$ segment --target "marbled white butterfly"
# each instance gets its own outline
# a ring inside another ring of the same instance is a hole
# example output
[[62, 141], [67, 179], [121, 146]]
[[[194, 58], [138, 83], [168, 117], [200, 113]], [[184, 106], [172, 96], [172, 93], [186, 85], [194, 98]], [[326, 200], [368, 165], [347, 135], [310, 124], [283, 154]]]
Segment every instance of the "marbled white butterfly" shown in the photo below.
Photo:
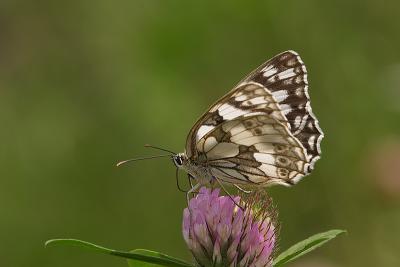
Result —
[[215, 181], [229, 183], [236, 185], [257, 185], [266, 186], [276, 184], [291, 186], [298, 182], [301, 178], [310, 173], [321, 154], [320, 143], [323, 137], [323, 133], [313, 112], [310, 105], [306, 67], [298, 54], [293, 51], [286, 51], [272, 58], [253, 71], [228, 93], [211, 106], [192, 127], [187, 138], [185, 152], [174, 155], [173, 160], [176, 166], [186, 171], [197, 183], [191, 191], [202, 185], [211, 183]]

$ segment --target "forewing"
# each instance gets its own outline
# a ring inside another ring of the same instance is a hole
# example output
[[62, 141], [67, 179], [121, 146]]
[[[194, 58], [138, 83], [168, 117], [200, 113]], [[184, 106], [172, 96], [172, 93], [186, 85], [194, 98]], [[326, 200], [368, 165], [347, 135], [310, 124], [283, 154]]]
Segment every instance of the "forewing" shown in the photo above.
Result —
[[229, 121], [224, 122], [202, 137], [197, 144], [196, 149], [205, 159], [212, 175], [226, 182], [238, 184], [257, 184], [261, 185], [276, 184], [293, 185], [308, 172], [309, 163], [306, 157], [306, 151], [299, 141], [293, 137], [284, 124], [268, 115], [260, 114], [261, 115], [241, 116]]
[[298, 54], [293, 51], [286, 51], [276, 56], [263, 64], [247, 76], [239, 85], [244, 83], [255, 82], [264, 86], [272, 95], [279, 105], [283, 113], [290, 125], [290, 130], [293, 135], [300, 140], [300, 141], [307, 150], [308, 159], [312, 162], [311, 168], [320, 155], [320, 144], [323, 137], [323, 133], [313, 112], [310, 105], [310, 99], [308, 89], [307, 71], [304, 63]]

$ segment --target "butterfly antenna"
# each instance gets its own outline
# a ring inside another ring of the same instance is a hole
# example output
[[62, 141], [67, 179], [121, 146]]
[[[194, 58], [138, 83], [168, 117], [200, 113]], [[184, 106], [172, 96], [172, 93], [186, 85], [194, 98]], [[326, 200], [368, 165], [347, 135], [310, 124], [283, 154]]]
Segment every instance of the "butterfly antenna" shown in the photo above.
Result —
[[175, 155], [176, 153], [170, 150], [155, 146], [149, 144], [145, 144], [144, 147], [152, 148], [155, 149], [170, 153]]
[[158, 158], [167, 157], [171, 157], [171, 155], [169, 154], [167, 155], [159, 155], [147, 157], [134, 158], [118, 162], [116, 165], [118, 167], [129, 162], [145, 160]]

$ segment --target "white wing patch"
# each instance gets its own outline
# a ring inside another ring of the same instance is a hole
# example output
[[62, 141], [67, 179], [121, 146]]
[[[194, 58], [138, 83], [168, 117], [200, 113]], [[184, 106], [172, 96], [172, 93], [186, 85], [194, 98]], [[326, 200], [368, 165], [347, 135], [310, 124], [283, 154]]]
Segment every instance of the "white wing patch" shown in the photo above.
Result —
[[274, 66], [269, 66], [269, 68], [263, 71], [265, 72], [262, 74], [266, 77], [270, 77], [276, 74], [279, 71], [276, 69], [272, 67]]
[[281, 105], [281, 110], [284, 115], [286, 115], [292, 111], [292, 107], [290, 105], [286, 104], [281, 104], [280, 107]]
[[219, 143], [212, 148], [212, 149], [208, 151], [207, 156], [208, 160], [217, 159], [228, 157], [234, 157], [238, 155], [239, 153], [239, 147], [237, 144], [233, 143], [227, 143], [223, 142], [225, 143]]
[[214, 126], [205, 125], [201, 125], [196, 135], [196, 140], [199, 140], [205, 135], [215, 128]]
[[254, 157], [258, 162], [270, 164], [274, 164], [275, 162], [275, 156], [272, 155], [274, 154], [262, 153], [254, 153], [253, 155]]
[[296, 74], [293, 68], [291, 68], [279, 73], [278, 75], [277, 73], [277, 76], [279, 80], [283, 80], [291, 77], [296, 76]]
[[235, 118], [243, 115], [246, 114], [246, 111], [244, 111], [231, 105], [227, 104], [223, 104], [218, 110], [219, 115], [225, 120], [231, 120]]
[[207, 137], [209, 138], [205, 139], [204, 144], [204, 148], [203, 146], [204, 152], [208, 152], [218, 144], [218, 143], [215, 137]]

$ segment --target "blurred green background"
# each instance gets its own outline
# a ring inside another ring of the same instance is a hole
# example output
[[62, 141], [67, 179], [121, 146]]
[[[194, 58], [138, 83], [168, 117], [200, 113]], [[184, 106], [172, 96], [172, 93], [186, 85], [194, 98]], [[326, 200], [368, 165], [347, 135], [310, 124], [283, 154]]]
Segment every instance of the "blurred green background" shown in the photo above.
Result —
[[84, 252], [71, 248], [44, 249], [44, 240], [59, 237], [80, 238], [117, 249], [147, 248], [190, 259], [181, 235], [181, 219], [186, 197], [176, 189], [173, 164], [165, 159], [143, 162], [121, 168], [114, 168], [117, 161], [135, 156], [158, 153], [142, 147], [146, 142], [182, 152], [188, 130], [206, 108], [255, 67], [276, 54], [289, 49], [299, 52], [308, 67], [312, 105], [326, 136], [322, 144], [323, 155], [312, 175], [293, 188], [276, 187], [269, 189], [279, 209], [282, 226], [280, 242], [282, 249], [314, 233], [332, 228], [348, 229], [349, 234], [310, 254], [291, 266], [301, 267], [370, 266], [400, 266], [400, 41], [398, 17], [400, 6], [398, 1], [205, 1], [48, 1], [4, 1], [0, 3], [0, 184], [0, 260], [2, 266], [126, 266], [125, 260]]

